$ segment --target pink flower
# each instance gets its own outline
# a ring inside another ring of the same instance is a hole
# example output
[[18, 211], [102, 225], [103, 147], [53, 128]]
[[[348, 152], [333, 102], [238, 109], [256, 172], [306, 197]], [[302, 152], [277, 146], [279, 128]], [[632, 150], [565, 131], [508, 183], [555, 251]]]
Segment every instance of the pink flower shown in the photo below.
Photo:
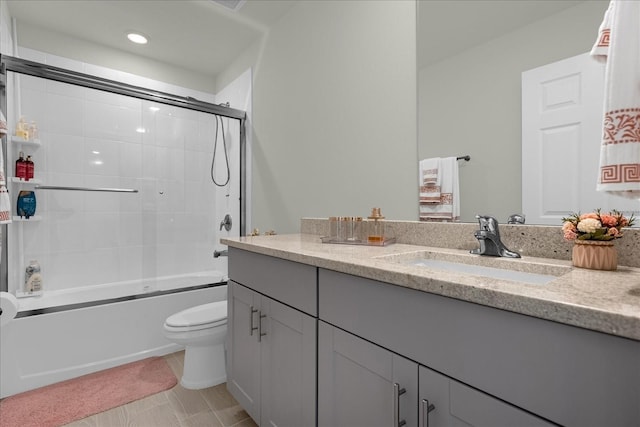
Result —
[[594, 219], [598, 220], [598, 215], [599, 214], [591, 212], [593, 213], [588, 213], [584, 214], [579, 217], [580, 221], [584, 220], [585, 219]]
[[633, 226], [636, 218], [632, 215], [628, 219], [620, 211], [614, 210], [607, 213], [601, 213], [600, 208], [593, 212], [587, 213], [581, 215], [574, 213], [567, 217], [562, 218], [562, 231], [565, 239], [568, 240], [582, 239], [607, 241], [623, 237], [623, 233], [620, 228]]
[[618, 218], [612, 215], [602, 214], [601, 216], [600, 214], [600, 219], [603, 225], [607, 227], [616, 227], [618, 222]]

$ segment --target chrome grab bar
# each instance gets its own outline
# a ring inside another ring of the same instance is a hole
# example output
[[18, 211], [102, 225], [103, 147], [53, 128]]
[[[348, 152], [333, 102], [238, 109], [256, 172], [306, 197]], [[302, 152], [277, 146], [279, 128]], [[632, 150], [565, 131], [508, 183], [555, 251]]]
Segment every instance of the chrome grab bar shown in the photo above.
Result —
[[107, 192], [130, 193], [138, 193], [138, 189], [131, 189], [109, 188], [98, 188], [80, 187], [58, 186], [37, 185], [33, 189], [40, 190], [55, 190], [78, 191], [101, 192]]

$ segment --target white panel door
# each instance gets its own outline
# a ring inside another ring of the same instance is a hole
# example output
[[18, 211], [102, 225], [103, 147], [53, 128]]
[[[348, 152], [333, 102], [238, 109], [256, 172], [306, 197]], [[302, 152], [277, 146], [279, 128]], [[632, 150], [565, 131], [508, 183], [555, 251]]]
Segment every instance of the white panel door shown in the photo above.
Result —
[[574, 212], [587, 212], [598, 208], [607, 211], [614, 208], [628, 213], [640, 211], [640, 202], [596, 191], [602, 123], [604, 87], [604, 66], [594, 60], [586, 53], [527, 71], [522, 73], [522, 205], [528, 223], [539, 224], [560, 225], [562, 217]]

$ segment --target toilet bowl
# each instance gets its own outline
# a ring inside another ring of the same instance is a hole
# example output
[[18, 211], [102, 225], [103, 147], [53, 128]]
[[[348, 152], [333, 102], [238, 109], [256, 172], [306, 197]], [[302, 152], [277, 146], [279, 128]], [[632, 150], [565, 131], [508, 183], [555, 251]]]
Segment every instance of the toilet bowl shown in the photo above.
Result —
[[169, 341], [185, 346], [185, 352], [183, 374], [180, 383], [186, 389], [200, 389], [210, 387], [226, 381], [225, 350], [224, 346], [227, 329], [227, 301], [220, 301], [201, 305], [184, 310], [169, 316], [164, 323], [164, 335]]

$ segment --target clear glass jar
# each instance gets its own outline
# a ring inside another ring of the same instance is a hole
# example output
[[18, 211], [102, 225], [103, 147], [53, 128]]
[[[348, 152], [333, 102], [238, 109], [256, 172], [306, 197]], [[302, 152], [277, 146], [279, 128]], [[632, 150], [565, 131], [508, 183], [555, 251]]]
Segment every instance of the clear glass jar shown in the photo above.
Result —
[[357, 242], [363, 242], [365, 239], [365, 223], [362, 217], [354, 217], [353, 222], [353, 240]]
[[331, 216], [333, 217], [329, 217], [329, 239], [332, 240], [337, 240], [338, 236], [339, 218], [335, 216]]
[[340, 217], [338, 223], [339, 224], [338, 231], [338, 241], [344, 242], [349, 240], [349, 238], [352, 234], [352, 222], [351, 217]]

